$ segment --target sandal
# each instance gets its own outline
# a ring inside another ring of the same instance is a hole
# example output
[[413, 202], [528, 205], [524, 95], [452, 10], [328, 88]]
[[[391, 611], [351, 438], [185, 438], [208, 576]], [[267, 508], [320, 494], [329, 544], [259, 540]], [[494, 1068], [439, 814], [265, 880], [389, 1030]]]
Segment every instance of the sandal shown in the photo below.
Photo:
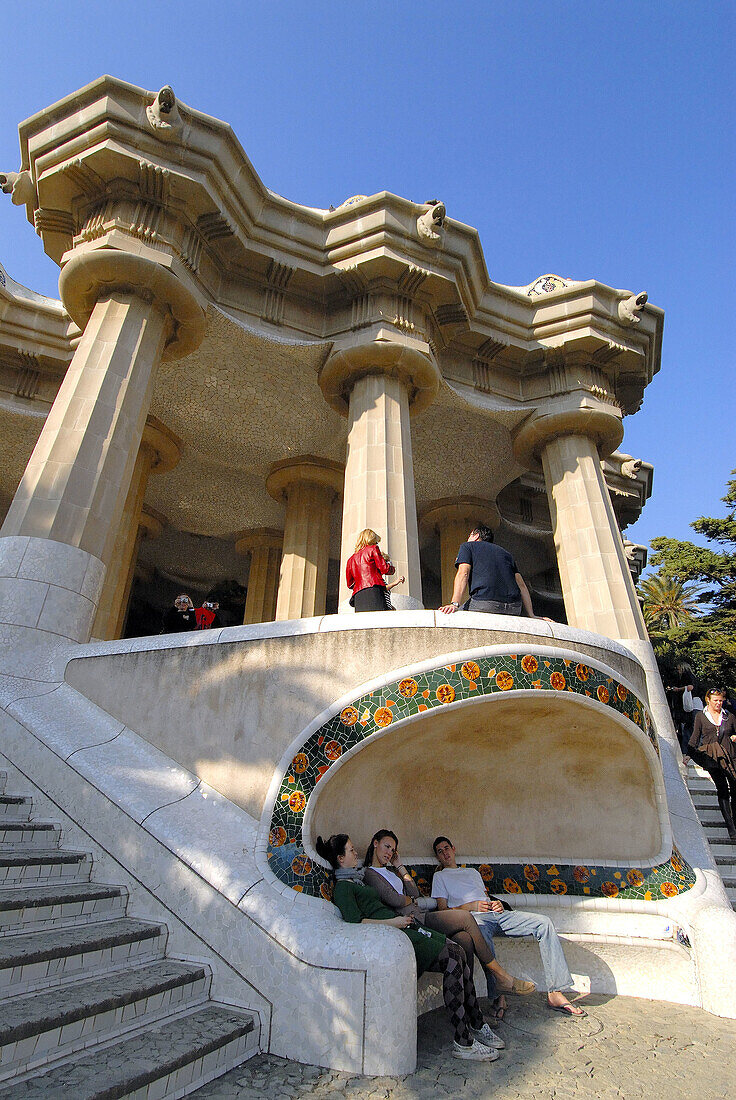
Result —
[[505, 994], [499, 994], [493, 1001], [491, 1005], [491, 1011], [493, 1018], [493, 1022], [496, 1024], [503, 1022], [507, 1009], [507, 1004]]
[[[583, 1009], [570, 1003], [562, 1005], [552, 1005], [548, 1003], [548, 1007], [550, 1010], [558, 1012], [570, 1018], [576, 1018], [581, 1019], [587, 1017], [587, 1012]], [[575, 1007], [579, 1009], [579, 1011], [575, 1011]]]
[[517, 995], [528, 995], [536, 991], [536, 986], [534, 982], [521, 979], [514, 977], [513, 980], [511, 990], [507, 991]]

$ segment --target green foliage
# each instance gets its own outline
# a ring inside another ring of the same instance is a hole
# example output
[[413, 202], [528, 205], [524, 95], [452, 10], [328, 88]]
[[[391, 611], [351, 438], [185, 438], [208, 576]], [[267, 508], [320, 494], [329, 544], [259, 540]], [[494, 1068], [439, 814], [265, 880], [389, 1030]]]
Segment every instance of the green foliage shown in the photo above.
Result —
[[724, 518], [701, 517], [690, 524], [695, 531], [717, 545], [718, 549], [698, 546], [691, 542], [664, 537], [652, 539], [650, 566], [658, 567], [656, 573], [641, 581], [639, 587], [645, 618], [662, 676], [669, 683], [682, 683], [692, 678], [704, 685], [720, 683], [730, 687], [736, 686], [736, 476], [728, 482], [726, 495], [722, 499], [727, 506], [727, 514]]
[[686, 588], [684, 584], [663, 573], [658, 573], [642, 580], [639, 587], [645, 622], [649, 630], [667, 630], [686, 624], [700, 604], [700, 593], [692, 588]]

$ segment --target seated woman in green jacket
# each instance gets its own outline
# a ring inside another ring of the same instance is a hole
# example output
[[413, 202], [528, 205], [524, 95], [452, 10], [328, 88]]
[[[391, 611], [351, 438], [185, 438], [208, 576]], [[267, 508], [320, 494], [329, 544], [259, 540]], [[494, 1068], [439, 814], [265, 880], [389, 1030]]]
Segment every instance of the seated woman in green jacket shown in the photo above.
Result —
[[411, 916], [403, 914], [398, 915], [381, 901], [376, 891], [363, 884], [364, 869], [360, 864], [359, 857], [347, 834], [333, 834], [327, 841], [318, 836], [315, 847], [318, 853], [334, 869], [336, 882], [333, 900], [345, 920], [351, 923], [379, 923], [402, 930], [410, 939], [415, 953], [418, 975], [427, 970], [442, 972], [443, 979], [443, 995], [454, 1029], [453, 1054], [465, 1059], [492, 1061], [498, 1057], [497, 1040], [483, 1017], [477, 1002], [471, 973], [463, 949], [442, 934], [417, 925]]

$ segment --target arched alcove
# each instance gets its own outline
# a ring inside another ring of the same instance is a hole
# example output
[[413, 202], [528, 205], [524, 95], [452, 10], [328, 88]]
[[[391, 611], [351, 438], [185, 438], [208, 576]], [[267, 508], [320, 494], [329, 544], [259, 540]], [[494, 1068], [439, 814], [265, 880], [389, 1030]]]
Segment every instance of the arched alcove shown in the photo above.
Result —
[[428, 711], [366, 740], [329, 771], [314, 791], [305, 823], [305, 839], [310, 848], [316, 835], [346, 830], [360, 849], [378, 827], [391, 827], [400, 837], [402, 859], [427, 860], [435, 834], [449, 833], [464, 858], [499, 862], [646, 863], [662, 859], [665, 840], [659, 812], [660, 801], [653, 754], [624, 718], [591, 701], [564, 693], [513, 692]]

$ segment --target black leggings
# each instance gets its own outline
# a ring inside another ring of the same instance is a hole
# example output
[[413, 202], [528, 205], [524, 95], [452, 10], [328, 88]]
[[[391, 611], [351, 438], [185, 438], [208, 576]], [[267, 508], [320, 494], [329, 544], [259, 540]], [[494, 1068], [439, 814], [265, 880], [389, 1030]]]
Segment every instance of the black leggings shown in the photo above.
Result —
[[470, 1045], [472, 1041], [468, 1027], [478, 1030], [483, 1027], [484, 1021], [477, 1000], [471, 971], [463, 948], [448, 938], [430, 970], [442, 973], [443, 979], [443, 998], [453, 1026], [455, 1041], [464, 1046]]
[[730, 799], [732, 814], [736, 820], [736, 780], [709, 756], [701, 751], [690, 748], [690, 754], [692, 759], [701, 767], [708, 772], [716, 788], [718, 799], [727, 803]]
[[377, 611], [384, 611], [388, 609], [387, 602], [387, 589], [385, 585], [374, 585], [360, 590], [354, 594], [354, 606], [356, 612]]

